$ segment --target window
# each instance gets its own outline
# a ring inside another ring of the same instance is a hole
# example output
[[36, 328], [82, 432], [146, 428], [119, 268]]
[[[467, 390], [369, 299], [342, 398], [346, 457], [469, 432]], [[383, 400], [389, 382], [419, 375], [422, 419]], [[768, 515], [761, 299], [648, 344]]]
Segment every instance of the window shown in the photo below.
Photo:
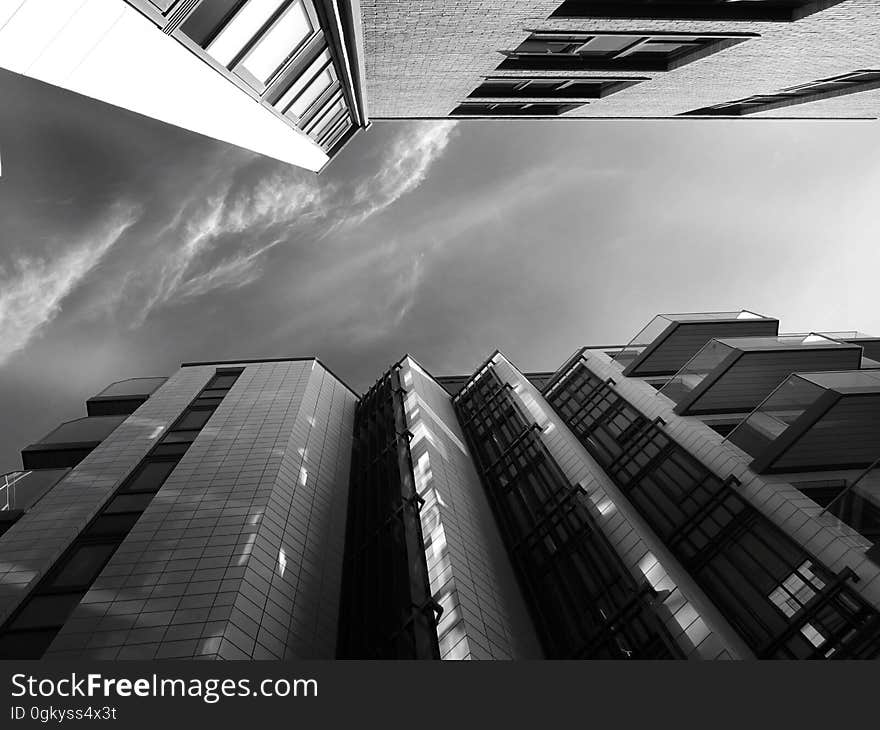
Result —
[[110, 515], [102, 514], [93, 522], [84, 534], [84, 537], [94, 537], [123, 536], [127, 535], [139, 518], [140, 513], [126, 513]]
[[240, 370], [239, 372], [224, 373], [220, 373], [214, 376], [200, 395], [207, 395], [214, 389], [218, 389], [227, 390], [233, 386], [237, 380], [240, 374]]
[[204, 47], [212, 40], [217, 33], [233, 16], [243, 4], [243, 0], [207, 0], [200, 4], [181, 26], [182, 31], [198, 45]]
[[281, 71], [320, 31], [317, 16], [310, 0], [204, 0], [181, 26], [181, 32], [222, 66], [229, 69], [256, 91], [262, 93]]
[[627, 33], [575, 33], [551, 31], [542, 31], [533, 33], [513, 51], [503, 51], [509, 57], [498, 66], [499, 70], [604, 70], [667, 71], [728, 48], [754, 36], [754, 34], [719, 34], [659, 33], [651, 35]]
[[296, 120], [304, 116], [313, 103], [322, 95], [333, 87], [336, 82], [336, 75], [329, 52], [325, 50], [319, 54], [303, 73], [294, 79], [288, 88], [278, 100], [275, 105], [281, 112]]
[[242, 65], [259, 83], [266, 84], [301, 47], [314, 31], [314, 27], [302, 3], [297, 1], [287, 9], [283, 14], [243, 58]]
[[832, 650], [839, 656], [862, 656], [861, 652], [875, 653], [876, 648], [868, 647], [880, 617], [845, 581], [854, 575], [846, 570], [836, 575], [810, 557], [803, 548], [739, 495], [734, 477], [722, 480], [691, 453], [670, 438], [656, 421], [650, 421], [616, 391], [612, 384], [597, 377], [582, 361], [560, 379], [547, 399], [592, 456], [717, 607], [728, 618], [759, 658], [805, 658], [815, 656], [819, 646], [824, 657]]
[[[521, 398], [490, 369], [483, 372], [469, 388], [455, 396], [454, 405], [472, 450], [488, 497], [527, 599], [531, 602], [548, 658], [676, 658], [679, 652], [647, 599], [651, 592], [647, 585], [637, 583], [594, 521], [588, 500], [578, 485], [571, 484], [543, 442], [535, 422], [522, 407]], [[490, 436], [500, 444], [500, 451], [488, 445]]]
[[572, 78], [489, 78], [470, 94], [470, 98], [537, 99], [598, 99], [620, 91], [647, 79], [641, 77], [629, 79], [601, 78], [582, 79]]
[[147, 493], [129, 494], [122, 494], [114, 498], [104, 509], [104, 513], [109, 515], [117, 513], [138, 512], [143, 512], [152, 500], [154, 494], [148, 491]]
[[794, 21], [837, 4], [843, 0], [620, 0], [566, 0], [550, 17], [587, 18], [595, 17], [632, 19], [693, 20], [742, 20], [765, 21]]
[[771, 94], [753, 96], [687, 112], [680, 116], [741, 116], [858, 93], [865, 91], [880, 89], [880, 70], [860, 70], [851, 73], [816, 81], [782, 90]]
[[213, 413], [213, 410], [201, 409], [198, 410], [192, 409], [185, 413], [183, 417], [174, 425], [174, 430], [188, 430], [201, 429], [207, 422]]
[[225, 69], [239, 86], [255, 92], [266, 106], [284, 117], [289, 124], [304, 131], [326, 150], [337, 144], [353, 125], [347, 110], [351, 97], [346, 94], [328, 39], [320, 25], [318, 12], [313, 0], [202, 0], [181, 25], [177, 37], [197, 52], [201, 51]]
[[533, 116], [537, 117], [558, 116], [577, 108], [584, 104], [526, 103], [495, 102], [463, 102], [449, 116]]
[[13, 629], [32, 629], [47, 626], [61, 626], [81, 599], [83, 594], [79, 592], [35, 596], [28, 604], [24, 611], [20, 612], [12, 624]]
[[791, 618], [806, 605], [810, 602], [815, 595], [825, 587], [825, 582], [813, 574], [811, 561], [806, 561], [794, 572], [785, 579], [770, 595], [770, 599], [787, 617]]
[[48, 583], [48, 588], [59, 589], [77, 588], [90, 585], [100, 572], [106, 562], [117, 547], [116, 543], [104, 543], [90, 544], [86, 543], [78, 546], [66, 559]]
[[149, 461], [141, 466], [133, 478], [132, 477], [121, 490], [127, 492], [157, 492], [176, 465], [178, 461], [174, 461]]

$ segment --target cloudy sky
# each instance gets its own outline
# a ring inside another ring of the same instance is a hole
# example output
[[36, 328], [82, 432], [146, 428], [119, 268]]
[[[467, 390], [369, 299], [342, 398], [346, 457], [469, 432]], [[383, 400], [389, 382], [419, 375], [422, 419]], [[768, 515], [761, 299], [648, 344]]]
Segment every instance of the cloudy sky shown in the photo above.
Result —
[[355, 139], [320, 177], [0, 70], [0, 407], [2, 411], [0, 470], [19, 468], [19, 450], [63, 421], [85, 415], [84, 400], [110, 382], [126, 377], [169, 374], [184, 360], [318, 355], [356, 390], [366, 386], [407, 351], [437, 374], [469, 372], [497, 346], [524, 369], [554, 369], [580, 344], [625, 342], [657, 312], [750, 309], [781, 318], [783, 331], [857, 329], [880, 334], [876, 281], [880, 263], [880, 123], [689, 120], [637, 122], [378, 123]]

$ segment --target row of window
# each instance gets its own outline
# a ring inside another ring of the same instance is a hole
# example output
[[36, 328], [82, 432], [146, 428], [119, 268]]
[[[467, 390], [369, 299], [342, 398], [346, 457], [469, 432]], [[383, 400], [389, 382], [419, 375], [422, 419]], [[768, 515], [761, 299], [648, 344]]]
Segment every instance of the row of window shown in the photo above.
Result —
[[322, 26], [319, 10], [313, 0], [204, 0], [194, 3], [151, 0], [167, 21], [165, 29], [193, 50], [204, 55], [238, 83], [254, 92], [267, 107], [272, 109], [289, 123], [300, 128], [327, 151], [331, 151], [354, 125], [334, 55]]
[[589, 452], [759, 657], [776, 658], [868, 657], [878, 650], [869, 644], [880, 628], [880, 615], [846, 584], [852, 571], [834, 575], [740, 496], [733, 486], [734, 480], [723, 481], [668, 436], [656, 421], [651, 421], [619, 395], [610, 382], [600, 380], [581, 362], [554, 385], [546, 398]]
[[880, 69], [862, 70], [819, 80], [785, 89], [771, 94], [758, 95], [695, 110], [686, 113], [681, 116], [741, 116], [768, 111], [809, 102], [813, 102], [862, 92], [880, 89]]
[[0, 630], [0, 658], [40, 658], [71, 614], [150, 503], [243, 370], [237, 369], [219, 370], [159, 442], [131, 473], [101, 510]]
[[[503, 52], [506, 57], [497, 70], [544, 72], [604, 72], [669, 71], [752, 38], [756, 34], [706, 33], [668, 33], [638, 34], [622, 32], [593, 33], [558, 31], [535, 31], [515, 49]], [[621, 91], [647, 78], [531, 78], [489, 77], [452, 112], [452, 116], [559, 116], [598, 99]], [[876, 89], [880, 88], [880, 69], [857, 71], [792, 87], [770, 94], [758, 95], [695, 110], [684, 114], [699, 116], [739, 116]], [[755, 2], [740, 2], [733, 5], [755, 5]], [[719, 6], [732, 3], [714, 3]]]
[[414, 474], [398, 371], [392, 369], [358, 403], [355, 414], [338, 636], [338, 657], [345, 659], [440, 659], [437, 629], [440, 608], [432, 598], [419, 513], [420, 504], [414, 481]]
[[530, 422], [509, 385], [502, 383], [490, 367], [455, 398], [455, 407], [481, 473], [482, 480], [549, 658], [675, 658], [680, 654], [649, 603], [654, 594], [647, 582], [639, 587], [593, 519], [585, 496], [579, 486], [570, 484], [540, 438], [540, 429]]

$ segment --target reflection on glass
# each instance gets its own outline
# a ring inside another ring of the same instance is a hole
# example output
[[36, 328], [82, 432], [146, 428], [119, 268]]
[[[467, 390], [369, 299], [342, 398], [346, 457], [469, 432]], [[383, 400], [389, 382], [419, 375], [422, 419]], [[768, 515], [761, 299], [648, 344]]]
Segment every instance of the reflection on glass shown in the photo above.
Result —
[[313, 32], [313, 27], [302, 2], [298, 0], [290, 6], [269, 31], [265, 33], [244, 58], [242, 64], [246, 70], [262, 83], [267, 83], [287, 60], [292, 57]]
[[248, 0], [239, 10], [233, 18], [207, 47], [207, 52], [223, 65], [228, 66], [260, 30], [263, 26], [281, 6], [285, 0]]
[[764, 319], [764, 316], [745, 310], [733, 311], [690, 313], [661, 314], [656, 316], [640, 331], [635, 335], [625, 347], [618, 350], [613, 359], [622, 367], [626, 367], [632, 361], [663, 333], [673, 322], [720, 321], [755, 319]]
[[661, 388], [660, 393], [678, 403], [693, 390], [724, 360], [732, 350], [730, 346], [718, 340], [711, 340]]
[[95, 396], [97, 397], [118, 396], [135, 396], [150, 395], [168, 379], [164, 377], [155, 377], [153, 378], [133, 378], [115, 382], [110, 385]]
[[777, 438], [821, 396], [825, 388], [809, 381], [800, 375], [792, 375], [773, 392], [735, 429], [728, 435], [727, 439], [754, 457], [758, 456], [765, 446]]
[[331, 100], [318, 114], [312, 122], [310, 127], [307, 131], [313, 137], [319, 137], [327, 124], [336, 119], [338, 114], [342, 113], [345, 109], [344, 101], [340, 93], [334, 97], [335, 101]]

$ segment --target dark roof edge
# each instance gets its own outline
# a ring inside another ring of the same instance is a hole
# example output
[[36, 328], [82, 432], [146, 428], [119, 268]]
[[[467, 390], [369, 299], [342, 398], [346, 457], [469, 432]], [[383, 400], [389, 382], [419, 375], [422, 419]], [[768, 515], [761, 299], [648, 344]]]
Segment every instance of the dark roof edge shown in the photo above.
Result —
[[197, 361], [187, 362], [181, 363], [180, 367], [217, 366], [243, 365], [279, 362], [305, 362], [312, 361], [316, 362], [348, 390], [359, 400], [361, 396], [337, 374], [331, 369], [317, 356], [309, 357], [286, 357], [221, 360]]

